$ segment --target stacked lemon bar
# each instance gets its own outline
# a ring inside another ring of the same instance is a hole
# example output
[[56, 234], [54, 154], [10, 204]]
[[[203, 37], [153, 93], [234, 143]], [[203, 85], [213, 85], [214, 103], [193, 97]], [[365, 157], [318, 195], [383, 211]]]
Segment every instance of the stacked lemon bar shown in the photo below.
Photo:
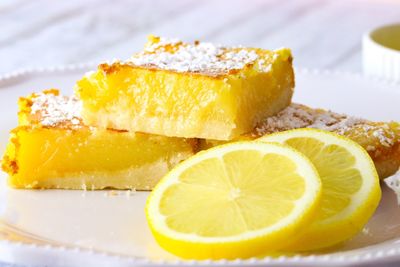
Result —
[[394, 173], [400, 165], [400, 127], [398, 123], [373, 122], [319, 109], [314, 109], [291, 102], [294, 86], [291, 50], [283, 49], [272, 51], [253, 48], [227, 47], [197, 42], [191, 44], [176, 40], [151, 36], [143, 51], [135, 54], [128, 60], [101, 64], [96, 71], [87, 73], [75, 86], [75, 96], [63, 96], [55, 89], [21, 98], [19, 102], [19, 126], [13, 130], [1, 167], [9, 174], [9, 185], [18, 188], [101, 189], [108, 188], [146, 190], [152, 189], [162, 176], [178, 163], [201, 150], [224, 143], [240, 140], [251, 140], [273, 132], [306, 127], [318, 128], [336, 132], [355, 140], [369, 152], [382, 178]]
[[83, 104], [83, 116], [85, 123], [97, 126], [188, 138], [210, 138], [220, 140], [230, 140], [252, 130], [256, 124], [266, 118], [275, 114], [290, 104], [294, 86], [294, 77], [290, 50], [286, 49], [270, 51], [260, 49], [219, 47], [209, 43], [199, 43], [189, 44], [176, 40], [167, 40], [155, 37], [151, 37], [143, 52], [135, 54], [128, 62], [118, 62], [100, 65], [97, 71], [89, 74], [77, 83], [77, 93]]
[[25, 188], [99, 189], [108, 188], [147, 190], [152, 188], [162, 176], [177, 163], [191, 156], [199, 150], [199, 138], [205, 138], [229, 141], [251, 130], [264, 119], [277, 113], [289, 105], [293, 94], [294, 80], [291, 55], [288, 49], [272, 51], [250, 48], [216, 46], [212, 44], [195, 42], [191, 44], [151, 36], [143, 51], [134, 55], [128, 60], [99, 65], [97, 71], [86, 74], [76, 85], [76, 97], [61, 96], [57, 90], [49, 90], [20, 99], [19, 126], [11, 132], [11, 138], [1, 165], [9, 175], [9, 184], [14, 187]]

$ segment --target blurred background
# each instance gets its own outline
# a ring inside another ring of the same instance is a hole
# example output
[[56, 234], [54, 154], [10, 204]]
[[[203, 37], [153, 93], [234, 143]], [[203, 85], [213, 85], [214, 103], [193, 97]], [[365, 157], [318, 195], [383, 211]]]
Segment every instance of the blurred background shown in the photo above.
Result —
[[357, 72], [361, 72], [361, 36], [366, 31], [380, 25], [400, 21], [400, 1], [325, 0], [153, 0], [141, 1], [77, 0], [61, 1], [39, 0], [34, 1], [22, 0], [0, 0], [0, 75], [23, 68], [34, 67], [43, 67], [76, 63], [97, 63], [104, 60], [116, 58], [125, 59], [143, 46], [146, 36], [150, 33], [189, 40], [199, 39], [223, 44], [253, 46], [272, 49], [284, 46], [292, 48], [296, 66], [304, 68], [318, 68]]

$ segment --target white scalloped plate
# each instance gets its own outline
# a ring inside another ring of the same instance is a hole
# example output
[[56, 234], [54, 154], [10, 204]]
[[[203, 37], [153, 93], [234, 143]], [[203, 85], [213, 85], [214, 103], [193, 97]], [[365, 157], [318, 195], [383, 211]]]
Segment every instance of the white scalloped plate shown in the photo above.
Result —
[[[112, 194], [107, 191], [92, 192], [51, 190], [47, 191], [13, 190], [5, 186], [6, 174], [0, 173], [0, 260], [20, 264], [62, 266], [84, 266], [88, 265], [105, 266], [196, 266], [200, 265], [237, 266], [322, 266], [344, 266], [367, 263], [371, 264], [396, 262], [400, 263], [400, 209], [396, 202], [395, 194], [384, 186], [383, 198], [379, 208], [362, 233], [352, 240], [333, 250], [313, 255], [306, 255], [254, 258], [247, 260], [206, 262], [182, 261], [162, 250], [154, 241], [147, 227], [143, 210], [144, 204], [148, 193], [140, 192], [132, 193], [121, 191]], [[359, 75], [301, 70], [297, 72], [296, 101], [316, 107], [326, 108], [375, 120], [400, 120], [400, 112], [398, 108], [400, 101], [400, 86], [364, 78]], [[8, 136], [8, 131], [16, 125], [17, 98], [30, 92], [55, 87], [62, 89], [66, 93], [71, 93], [73, 84], [88, 68], [87, 66], [68, 66], [59, 68], [26, 70], [0, 77], [0, 151], [4, 151]]]

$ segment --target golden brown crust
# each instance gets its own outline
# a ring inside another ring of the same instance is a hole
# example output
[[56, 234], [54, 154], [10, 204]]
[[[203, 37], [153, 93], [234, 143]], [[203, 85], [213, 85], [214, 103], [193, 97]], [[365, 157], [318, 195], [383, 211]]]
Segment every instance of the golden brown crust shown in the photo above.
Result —
[[[133, 70], [138, 69], [140, 69], [154, 72], [159, 71], [161, 71], [169, 73], [178, 74], [178, 72], [171, 70], [163, 70], [159, 69], [156, 67], [151, 65], [143, 66], [138, 66], [127, 63], [119, 62], [114, 62], [109, 64], [107, 63], [103, 63], [98, 66], [98, 70], [102, 72], [106, 75], [110, 75], [118, 72], [125, 68], [129, 68]], [[220, 80], [225, 78], [229, 75], [236, 74], [240, 71], [237, 70], [232, 70], [232, 71], [226, 74], [205, 73], [191, 72], [187, 72], [179, 73], [179, 75], [192, 76], [206, 76], [210, 79]]]
[[17, 152], [19, 149], [19, 145], [20, 147], [19, 141], [17, 135], [19, 128], [18, 126], [17, 128], [11, 131], [11, 133], [8, 145], [7, 144], [6, 152], [1, 162], [1, 169], [10, 175], [14, 175], [18, 173], [19, 168], [17, 160]]
[[[209, 72], [205, 71], [199, 72], [191, 71], [193, 72], [180, 72], [172, 70], [166, 69], [162, 69], [158, 68], [154, 65], [149, 64], [142, 66], [138, 66], [128, 62], [117, 61], [110, 63], [103, 63], [98, 65], [98, 70], [107, 75], [111, 75], [117, 73], [125, 68], [129, 68], [133, 70], [140, 69], [154, 72], [159, 71], [176, 74], [188, 76], [205, 76], [211, 79], [221, 80], [226, 78], [230, 75], [234, 75], [238, 74], [245, 69], [251, 69], [255, 63], [250, 63], [246, 64], [242, 70], [234, 69], [219, 73], [209, 71]], [[292, 66], [293, 57], [291, 55], [285, 60]]]
[[9, 157], [11, 156], [7, 154], [5, 154], [1, 162], [1, 169], [10, 175], [14, 175], [18, 173], [18, 164], [16, 158]]
[[150, 36], [147, 44], [142, 52], [136, 53], [129, 59], [125, 61], [116, 61], [112, 63], [103, 63], [98, 66], [98, 70], [107, 75], [117, 72], [123, 68], [142, 69], [150, 71], [162, 71], [184, 75], [198, 75], [215, 79], [221, 79], [225, 78], [229, 75], [235, 75], [247, 70], [252, 70], [258, 72], [268, 72], [276, 57], [281, 57], [282, 60], [291, 64], [293, 59], [290, 50], [285, 49], [274, 51], [270, 51], [257, 48], [231, 47], [225, 47], [197, 41], [193, 43], [186, 43], [179, 40], [165, 38], [154, 36]]
[[372, 152], [369, 151], [369, 153], [374, 162], [380, 178], [385, 178], [392, 175], [398, 171], [400, 166], [400, 144], [396, 142], [392, 147], [383, 149], [379, 147], [376, 151]]

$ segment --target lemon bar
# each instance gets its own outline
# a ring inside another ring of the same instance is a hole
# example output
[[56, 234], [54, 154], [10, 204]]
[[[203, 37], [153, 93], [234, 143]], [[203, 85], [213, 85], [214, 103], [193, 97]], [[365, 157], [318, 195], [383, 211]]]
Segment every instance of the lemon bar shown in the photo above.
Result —
[[9, 184], [16, 188], [49, 188], [72, 189], [101, 189], [108, 188], [146, 190], [153, 188], [160, 178], [177, 163], [192, 155], [196, 148], [196, 140], [170, 137], [109, 129], [90, 127], [83, 124], [80, 115], [81, 104], [76, 98], [61, 96], [57, 90], [50, 90], [39, 94], [33, 94], [19, 100], [19, 125], [11, 133], [11, 137], [2, 162], [2, 167], [9, 175]]
[[100, 64], [97, 71], [86, 74], [76, 85], [76, 92], [83, 103], [82, 117], [85, 124], [105, 128], [110, 128], [189, 138], [204, 138], [220, 140], [229, 140], [250, 131], [265, 118], [275, 114], [290, 104], [294, 86], [294, 77], [291, 52], [288, 48], [271, 51], [256, 48], [224, 47], [206, 43], [195, 42], [191, 44], [177, 40], [154, 37], [150, 37], [144, 51], [134, 54], [129, 60]]
[[[271, 133], [300, 128], [315, 128], [334, 132], [347, 137], [361, 145], [369, 154], [374, 162], [380, 177], [383, 179], [395, 173], [400, 168], [400, 124], [397, 122], [374, 122], [359, 118], [333, 112], [322, 109], [315, 109], [300, 104], [292, 103], [290, 106], [280, 112], [276, 115], [266, 119], [257, 125], [254, 130], [238, 138], [237, 140], [252, 140]], [[220, 141], [208, 140], [201, 140], [201, 149], [206, 149], [224, 143]]]

